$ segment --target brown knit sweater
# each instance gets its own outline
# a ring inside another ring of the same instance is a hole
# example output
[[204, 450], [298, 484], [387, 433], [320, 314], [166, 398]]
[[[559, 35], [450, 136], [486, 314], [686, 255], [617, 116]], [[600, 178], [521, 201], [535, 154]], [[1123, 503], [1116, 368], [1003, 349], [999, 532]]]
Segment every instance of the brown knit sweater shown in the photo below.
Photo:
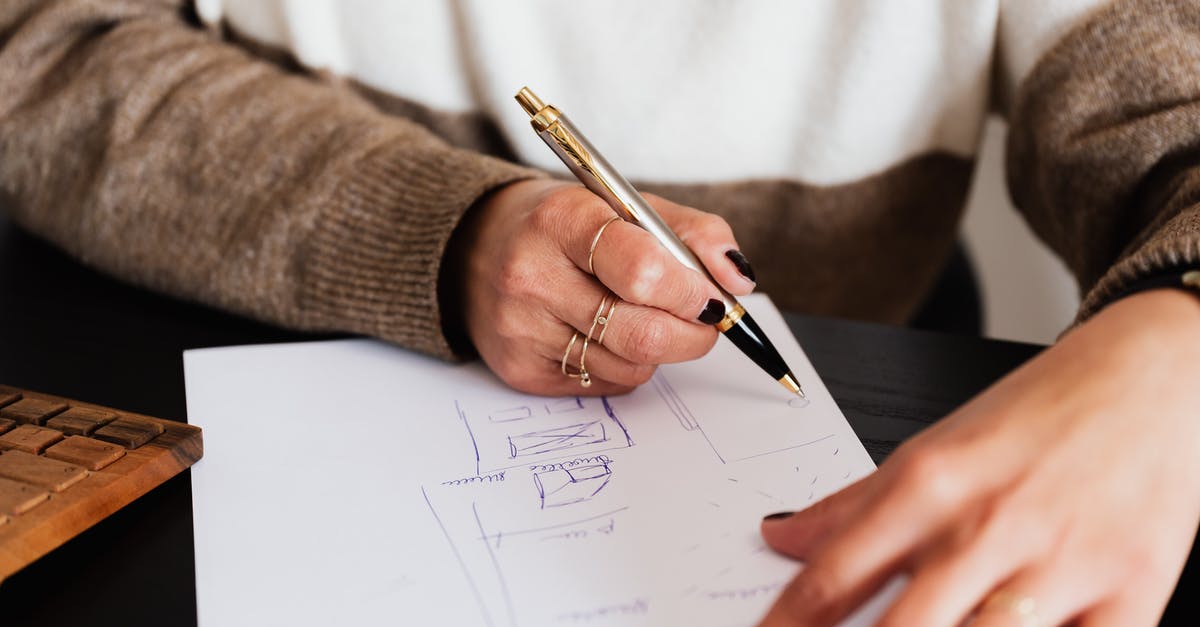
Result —
[[[448, 132], [424, 109], [391, 101], [361, 85], [308, 71], [226, 34], [202, 27], [186, 2], [117, 0], [6, 0], [0, 9], [0, 195], [18, 222], [88, 263], [136, 284], [295, 328], [365, 333], [441, 357], [453, 357], [445, 337], [437, 287], [446, 246], [464, 213], [490, 189], [542, 173], [510, 162], [512, 155], [485, 125]], [[1200, 263], [1200, 26], [1200, 11], [1187, 1], [1119, 1], [1058, 41], [1010, 98], [1009, 182], [1015, 201], [1037, 233], [1065, 258], [1086, 293], [1081, 318], [1098, 310], [1134, 278], [1168, 267]], [[970, 160], [933, 151], [854, 184], [818, 186], [780, 180], [710, 185], [646, 184], [648, 189], [726, 216], [759, 271], [760, 285], [789, 308], [899, 322], [918, 301], [950, 248], [970, 173]], [[780, 246], [803, 254], [804, 273], [790, 266]]]

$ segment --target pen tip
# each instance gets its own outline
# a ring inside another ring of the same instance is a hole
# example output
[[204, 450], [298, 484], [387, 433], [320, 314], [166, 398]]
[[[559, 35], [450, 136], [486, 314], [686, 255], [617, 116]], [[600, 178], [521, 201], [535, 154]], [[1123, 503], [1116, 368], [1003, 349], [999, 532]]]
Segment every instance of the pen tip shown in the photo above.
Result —
[[792, 373], [788, 372], [782, 377], [777, 380], [792, 393], [796, 394], [801, 398], [806, 398], [802, 388]]

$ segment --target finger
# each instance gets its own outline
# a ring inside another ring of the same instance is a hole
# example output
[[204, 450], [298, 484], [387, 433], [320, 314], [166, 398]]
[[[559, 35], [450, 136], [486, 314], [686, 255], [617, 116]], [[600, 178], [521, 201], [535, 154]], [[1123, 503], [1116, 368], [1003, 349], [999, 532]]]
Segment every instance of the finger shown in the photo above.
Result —
[[976, 612], [973, 627], [1022, 627], [1026, 625], [1060, 625], [1066, 623], [1095, 601], [1099, 595], [1098, 582], [1086, 577], [1086, 573], [1078, 571], [1078, 563], [1073, 564], [1074, 569], [1060, 564], [1066, 560], [1055, 560], [1044, 566], [1034, 566], [1021, 571], [982, 600]]
[[518, 391], [541, 396], [616, 396], [632, 391], [633, 387], [612, 382], [599, 378], [593, 378], [590, 386], [585, 387], [580, 384], [580, 379], [566, 376], [560, 370], [560, 359], [551, 359], [527, 352], [519, 357], [504, 356], [505, 360], [499, 368], [489, 363], [490, 368], [507, 385]]
[[583, 336], [588, 330], [580, 331], [575, 343], [571, 345], [571, 335], [576, 332], [565, 324], [560, 322], [562, 330], [558, 335], [562, 340], [556, 344], [547, 344], [542, 351], [542, 355], [548, 359], [556, 360], [559, 365], [559, 374], [561, 374], [562, 359], [567, 347], [571, 346], [571, 351], [567, 358], [570, 372], [577, 372], [581, 359], [593, 381], [601, 380], [631, 389], [646, 383], [653, 375], [656, 369], [653, 365], [639, 364], [631, 362], [613, 353], [607, 348], [594, 340], [588, 342], [586, 355], [583, 351]]
[[980, 599], [1001, 582], [1006, 580], [1023, 564], [1027, 562], [1035, 551], [1030, 543], [1013, 543], [1012, 538], [1028, 537], [1010, 519], [993, 516], [980, 523], [958, 527], [957, 533], [947, 535], [940, 545], [929, 549], [928, 555], [912, 568], [910, 581], [877, 625], [895, 627], [910, 625], [945, 626], [961, 625]]
[[765, 542], [775, 551], [803, 560], [833, 532], [843, 528], [862, 506], [863, 495], [867, 493], [871, 479], [875, 475], [870, 475], [800, 511], [792, 513], [784, 512], [764, 518], [761, 524], [761, 532]]
[[[655, 365], [693, 360], [707, 354], [717, 340], [717, 333], [714, 327], [688, 323], [659, 309], [619, 301], [606, 325], [603, 346], [614, 354], [631, 363], [643, 365]], [[552, 313], [583, 334], [592, 329], [601, 299], [610, 295], [592, 278], [572, 268], [552, 283], [560, 287], [550, 307]], [[599, 326], [592, 337], [599, 336]], [[602, 313], [608, 314], [607, 305]]]
[[649, 201], [678, 236], [698, 257], [712, 276], [725, 290], [737, 295], [747, 294], [754, 289], [756, 282], [754, 271], [748, 260], [741, 252], [729, 224], [719, 216], [675, 203], [661, 197], [647, 195]]
[[[814, 551], [805, 568], [782, 593], [769, 614], [778, 620], [804, 624], [812, 623], [831, 624], [842, 619], [883, 585], [902, 562], [904, 557], [918, 544], [925, 524], [910, 512], [898, 511], [893, 507], [876, 507], [840, 533], [835, 533]], [[894, 521], [915, 521], [898, 526]]]
[[[724, 307], [720, 305], [721, 294], [707, 277], [677, 261], [649, 232], [630, 223], [616, 222], [607, 227], [596, 245], [592, 259], [596, 278], [624, 300], [636, 304], [661, 309], [681, 319], [700, 325], [710, 325], [719, 321], [724, 314]], [[575, 262], [584, 270], [588, 269], [587, 258]]]
[[964, 501], [969, 479], [955, 462], [944, 454], [927, 452], [899, 465], [892, 465], [877, 473], [878, 479], [865, 483], [869, 488], [862, 505], [842, 529], [831, 532], [829, 537], [812, 550], [806, 567], [777, 601], [772, 612], [799, 622], [807, 621], [832, 622], [840, 620], [877, 590], [921, 547], [928, 545], [929, 538], [955, 516]]

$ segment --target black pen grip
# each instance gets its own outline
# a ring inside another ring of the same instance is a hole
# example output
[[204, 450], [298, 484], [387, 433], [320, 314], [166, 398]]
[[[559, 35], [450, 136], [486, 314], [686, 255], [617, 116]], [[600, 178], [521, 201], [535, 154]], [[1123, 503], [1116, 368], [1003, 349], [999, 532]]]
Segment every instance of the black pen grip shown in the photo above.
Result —
[[789, 369], [784, 360], [770, 341], [750, 315], [746, 313], [731, 327], [723, 334], [730, 340], [747, 356], [771, 376], [777, 380], [789, 373]]

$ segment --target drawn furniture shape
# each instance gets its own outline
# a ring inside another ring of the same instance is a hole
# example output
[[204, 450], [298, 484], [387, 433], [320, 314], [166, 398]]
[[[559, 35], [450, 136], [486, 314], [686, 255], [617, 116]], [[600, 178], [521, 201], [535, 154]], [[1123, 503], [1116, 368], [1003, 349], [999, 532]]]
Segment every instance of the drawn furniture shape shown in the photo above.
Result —
[[561, 399], [523, 397], [514, 394], [505, 399], [492, 399], [482, 406], [455, 401], [455, 408], [470, 437], [469, 453], [474, 459], [477, 475], [487, 474], [533, 462], [540, 463], [560, 457], [591, 455], [604, 451], [627, 448], [635, 444], [612, 406], [606, 398], [569, 397]]
[[519, 406], [491, 412], [488, 417], [491, 422], [509, 422], [529, 418], [533, 415], [531, 408], [527, 406]]
[[542, 508], [555, 507], [586, 501], [598, 494], [608, 483], [611, 478], [611, 470], [606, 462], [566, 469], [562, 468], [535, 473], [534, 480], [540, 496]]
[[601, 419], [593, 421], [532, 431], [508, 437], [510, 455], [513, 459], [524, 456], [536, 455], [570, 449], [604, 442], [608, 440], [605, 427]]

